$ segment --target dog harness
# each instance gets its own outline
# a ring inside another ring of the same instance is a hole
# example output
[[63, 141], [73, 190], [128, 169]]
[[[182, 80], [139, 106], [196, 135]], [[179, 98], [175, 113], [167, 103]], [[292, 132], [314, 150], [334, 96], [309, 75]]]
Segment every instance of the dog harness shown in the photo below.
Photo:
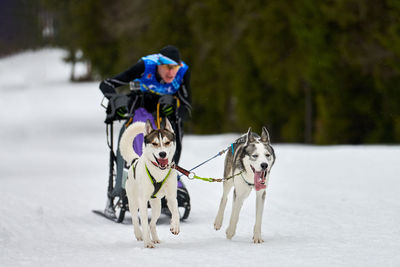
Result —
[[171, 167], [168, 172], [168, 173], [164, 179], [162, 181], [158, 182], [156, 181], [149, 171], [147, 167], [147, 165], [145, 165], [146, 171], [148, 176], [154, 187], [154, 190], [151, 196], [151, 198], [155, 198], [157, 197], [156, 194], [158, 193], [162, 186], [165, 182], [169, 176], [171, 171]]
[[[132, 166], [133, 178], [136, 179], [136, 167], [138, 163], [138, 158], [134, 158], [132, 161], [131, 166]], [[128, 177], [127, 178], [128, 180]]]

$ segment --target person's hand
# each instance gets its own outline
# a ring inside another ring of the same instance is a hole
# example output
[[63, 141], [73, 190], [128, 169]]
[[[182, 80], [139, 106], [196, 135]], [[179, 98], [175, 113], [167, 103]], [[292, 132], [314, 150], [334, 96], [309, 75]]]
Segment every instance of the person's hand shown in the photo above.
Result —
[[171, 105], [166, 106], [162, 107], [162, 113], [166, 116], [172, 115], [174, 111], [174, 107]]
[[117, 109], [116, 113], [120, 118], [124, 118], [127, 112], [127, 111], [125, 107], [121, 107]]
[[173, 114], [175, 110], [174, 105], [174, 101], [175, 101], [172, 95], [164, 95], [160, 97], [159, 101], [163, 115], [168, 116], [172, 115]]

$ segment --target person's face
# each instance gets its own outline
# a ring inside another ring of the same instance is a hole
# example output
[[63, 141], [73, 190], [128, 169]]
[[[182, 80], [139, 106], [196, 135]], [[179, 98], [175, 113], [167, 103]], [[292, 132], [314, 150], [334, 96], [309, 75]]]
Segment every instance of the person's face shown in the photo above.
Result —
[[162, 65], [158, 65], [158, 72], [161, 78], [167, 83], [171, 83], [174, 79], [180, 67], [179, 65], [164, 64]]

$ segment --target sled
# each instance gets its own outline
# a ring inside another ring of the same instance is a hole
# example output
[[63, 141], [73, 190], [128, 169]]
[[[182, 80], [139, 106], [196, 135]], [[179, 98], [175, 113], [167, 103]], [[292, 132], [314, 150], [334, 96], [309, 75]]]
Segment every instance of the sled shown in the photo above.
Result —
[[[107, 115], [105, 120], [107, 137], [107, 144], [109, 148], [109, 166], [108, 177], [107, 200], [105, 211], [93, 210], [93, 212], [115, 222], [120, 223], [124, 220], [126, 212], [129, 211], [128, 200], [125, 189], [125, 183], [128, 171], [127, 165], [120, 153], [118, 148], [119, 140], [126, 128], [132, 123], [138, 121], [145, 121], [149, 119], [154, 123], [154, 117], [143, 108], [143, 96], [139, 90], [131, 91], [131, 95], [118, 94], [111, 97], [107, 106], [103, 105], [107, 110]], [[178, 178], [177, 194], [178, 208], [181, 220], [187, 219], [191, 209], [189, 192], [183, 182]], [[143, 136], [137, 136], [134, 141], [133, 147], [138, 154], [141, 155], [141, 147], [143, 140]], [[162, 205], [161, 209], [161, 213], [171, 217], [171, 215], [167, 206], [167, 202], [164, 197], [161, 201]], [[123, 117], [117, 115], [117, 110], [122, 107], [130, 111]], [[123, 123], [118, 134], [117, 140], [114, 140], [116, 127], [115, 122]], [[129, 102], [132, 98], [132, 94], [134, 95], [132, 103]]]

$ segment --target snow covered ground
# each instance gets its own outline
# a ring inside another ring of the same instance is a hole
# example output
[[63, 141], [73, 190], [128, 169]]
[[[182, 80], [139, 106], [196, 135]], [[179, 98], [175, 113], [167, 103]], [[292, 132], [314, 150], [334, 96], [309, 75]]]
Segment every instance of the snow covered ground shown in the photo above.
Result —
[[[275, 144], [277, 162], [273, 169], [267, 195], [262, 231], [265, 244], [251, 243], [255, 212], [254, 192], [245, 203], [240, 218], [236, 236], [231, 240], [227, 240], [224, 233], [230, 213], [230, 201], [227, 207], [223, 229], [217, 232], [212, 227], [219, 203], [222, 185], [183, 179], [191, 195], [192, 209], [189, 219], [181, 224], [181, 233], [177, 236], [170, 235], [168, 217], [161, 217], [157, 228], [162, 242], [156, 249], [144, 249], [143, 244], [135, 240], [129, 219], [122, 224], [113, 223], [93, 214], [91, 209], [101, 209], [105, 206], [108, 162], [103, 110], [99, 105], [102, 98], [97, 83], [68, 83], [69, 67], [62, 62], [63, 50], [45, 49], [0, 59], [0, 266], [217, 266], [400, 266], [400, 146], [314, 146]], [[237, 134], [205, 136], [185, 136], [181, 165], [190, 168], [220, 151], [236, 138]], [[198, 175], [208, 177], [222, 177], [223, 156], [196, 170]]]

